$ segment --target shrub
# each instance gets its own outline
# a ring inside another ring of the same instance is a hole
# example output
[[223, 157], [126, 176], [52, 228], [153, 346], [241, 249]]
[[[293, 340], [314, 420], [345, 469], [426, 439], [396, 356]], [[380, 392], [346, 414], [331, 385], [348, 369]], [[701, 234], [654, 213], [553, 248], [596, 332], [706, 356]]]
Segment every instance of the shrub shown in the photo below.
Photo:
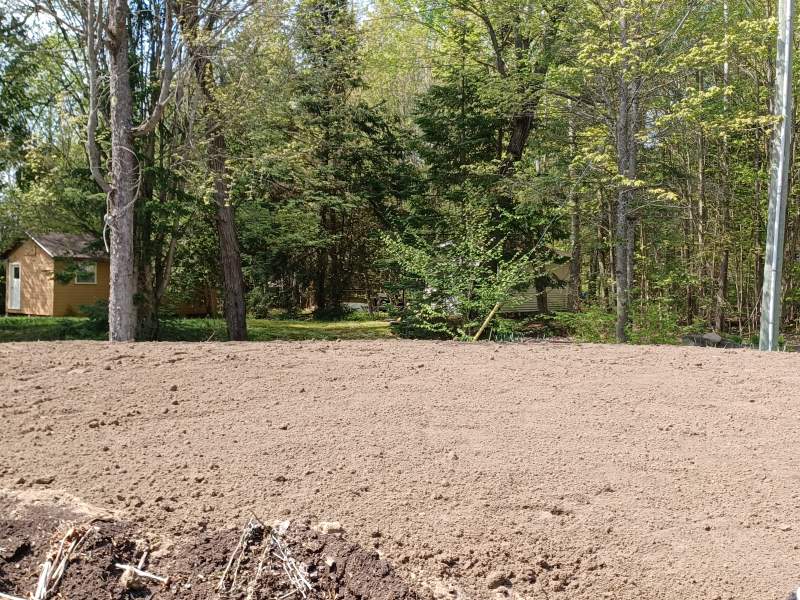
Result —
[[611, 343], [615, 341], [615, 331], [616, 315], [605, 308], [598, 305], [586, 305], [581, 312], [568, 313], [564, 312], [556, 314], [554, 318], [555, 323], [563, 327], [569, 335], [578, 341], [594, 343]]
[[107, 301], [99, 301], [91, 305], [84, 305], [80, 306], [81, 313], [85, 315], [88, 319], [86, 325], [89, 330], [98, 333], [103, 332], [107, 332], [109, 328], [109, 310]]
[[632, 315], [632, 324], [627, 328], [629, 343], [637, 344], [674, 345], [680, 343], [682, 335], [687, 331], [679, 325], [679, 317], [676, 311], [669, 301], [662, 299], [657, 299], [646, 303], [640, 302]]
[[274, 298], [263, 286], [256, 286], [249, 291], [247, 295], [246, 302], [247, 310], [250, 317], [261, 319], [269, 317], [270, 310], [274, 303]]
[[341, 305], [315, 309], [313, 316], [314, 320], [328, 321], [337, 321], [346, 320], [354, 311], [346, 305], [340, 304]]
[[[509, 259], [504, 256], [505, 240], [499, 237], [485, 210], [465, 208], [460, 227], [434, 239], [425, 239], [415, 235], [410, 241], [388, 236], [384, 238], [387, 254], [398, 266], [406, 281], [406, 305], [400, 313], [400, 320], [392, 326], [398, 334], [404, 337], [450, 339], [472, 337], [496, 303], [504, 303], [514, 298], [538, 274], [535, 265], [527, 255], [518, 255]], [[486, 336], [509, 335], [513, 329], [513, 322], [496, 318]]]
[[[705, 330], [705, 326], [697, 324], [686, 326], [681, 324], [677, 311], [669, 300], [657, 299], [646, 303], [642, 301], [635, 304], [631, 313], [631, 322], [627, 329], [629, 343], [638, 344], [672, 345], [681, 343], [682, 337], [690, 333], [697, 333]], [[616, 343], [615, 327], [616, 323], [616, 315], [614, 311], [598, 305], [586, 305], [580, 313], [558, 313], [555, 317], [555, 322], [564, 327], [569, 335], [578, 341], [594, 343]]]

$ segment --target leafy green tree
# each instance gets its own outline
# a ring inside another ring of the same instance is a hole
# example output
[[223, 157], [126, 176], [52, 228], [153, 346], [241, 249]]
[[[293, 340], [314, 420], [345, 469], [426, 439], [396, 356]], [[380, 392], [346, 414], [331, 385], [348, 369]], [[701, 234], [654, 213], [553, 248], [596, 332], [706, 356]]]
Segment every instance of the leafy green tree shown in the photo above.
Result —
[[[397, 326], [399, 333], [407, 337], [464, 338], [473, 336], [495, 305], [512, 301], [516, 295], [529, 284], [536, 269], [540, 267], [527, 254], [506, 259], [504, 245], [494, 229], [489, 211], [468, 192], [469, 200], [461, 213], [461, 221], [451, 229], [429, 237], [406, 236], [406, 240], [391, 236], [386, 237], [386, 251], [389, 258], [397, 263], [401, 273], [403, 286], [407, 290], [406, 303]], [[512, 333], [507, 323], [497, 318], [494, 329], [496, 336]]]

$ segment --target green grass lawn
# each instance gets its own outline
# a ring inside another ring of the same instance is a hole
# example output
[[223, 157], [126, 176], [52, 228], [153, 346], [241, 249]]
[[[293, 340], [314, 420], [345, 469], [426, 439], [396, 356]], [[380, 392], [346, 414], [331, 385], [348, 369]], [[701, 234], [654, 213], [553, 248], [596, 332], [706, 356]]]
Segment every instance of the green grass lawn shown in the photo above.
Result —
[[[389, 338], [393, 336], [387, 321], [332, 321], [269, 319], [249, 319], [248, 323], [249, 339], [253, 341], [296, 340], [377, 339]], [[103, 331], [93, 330], [88, 319], [76, 317], [53, 318], [49, 317], [0, 317], [0, 342], [68, 340], [107, 340], [107, 334]], [[162, 322], [160, 338], [164, 341], [225, 341], [227, 337], [224, 321], [217, 319], [172, 319]]]

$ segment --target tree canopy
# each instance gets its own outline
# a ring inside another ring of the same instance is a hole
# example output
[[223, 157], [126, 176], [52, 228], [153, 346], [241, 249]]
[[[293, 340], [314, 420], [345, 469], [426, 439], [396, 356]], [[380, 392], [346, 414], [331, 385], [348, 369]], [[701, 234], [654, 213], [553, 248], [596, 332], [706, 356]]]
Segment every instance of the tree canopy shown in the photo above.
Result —
[[[244, 314], [264, 316], [275, 309], [337, 316], [355, 299], [396, 312], [407, 335], [470, 336], [495, 305], [510, 305], [524, 290], [565, 287], [571, 310], [617, 324], [606, 336], [641, 341], [643, 331], [704, 329], [747, 336], [757, 331], [762, 279], [774, 77], [775, 2], [771, 0], [568, 0], [375, 0], [282, 0], [271, 2], [203, 0], [1, 0], [0, 7], [0, 235], [5, 243], [24, 231], [90, 232], [120, 244], [130, 209], [130, 247], [131, 290], [137, 338], [158, 338], [159, 320], [172, 303], [202, 288], [218, 288], [231, 337], [246, 337]], [[786, 226], [785, 323], [794, 326], [800, 317], [800, 212], [792, 192]], [[497, 333], [514, 331], [521, 324], [501, 317], [493, 325]], [[569, 264], [569, 278], [554, 280], [552, 264]], [[109, 32], [126, 31], [126, 48]], [[119, 111], [126, 92], [131, 100], [126, 116]]]

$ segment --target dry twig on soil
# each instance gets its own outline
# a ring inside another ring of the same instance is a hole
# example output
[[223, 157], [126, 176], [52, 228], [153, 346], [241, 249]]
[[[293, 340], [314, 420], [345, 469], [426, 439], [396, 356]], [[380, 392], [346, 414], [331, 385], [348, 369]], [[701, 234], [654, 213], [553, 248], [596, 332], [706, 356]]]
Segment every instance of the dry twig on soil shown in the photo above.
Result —
[[[217, 592], [234, 591], [238, 574], [242, 559], [248, 548], [255, 540], [258, 534], [264, 532], [264, 525], [254, 516], [249, 519], [243, 530], [238, 543], [231, 555], [217, 587]], [[229, 586], [226, 586], [226, 581], [235, 561], [236, 566], [231, 574], [231, 582]]]
[[[281, 537], [282, 529], [274, 527], [270, 530], [269, 540], [264, 539], [264, 545], [254, 574], [247, 586], [247, 592], [245, 600], [253, 600], [256, 596], [259, 581], [265, 569], [265, 564], [270, 556], [276, 558], [293, 589], [277, 599], [285, 600], [298, 593], [305, 600], [308, 593], [314, 589], [309, 581], [304, 566], [293, 558], [288, 547]], [[245, 526], [239, 540], [228, 561], [217, 588], [217, 592], [234, 591], [237, 586], [237, 579], [243, 558], [248, 549], [267, 528], [254, 514]], [[226, 582], [230, 575], [230, 585], [226, 586]]]
[[115, 567], [124, 571], [120, 581], [125, 588], [135, 588], [139, 586], [143, 587], [143, 584], [136, 578], [151, 579], [165, 585], [169, 582], [169, 578], [156, 575], [144, 570], [145, 562], [148, 555], [147, 545], [143, 545], [142, 554], [136, 566], [119, 563], [115, 563]]
[[308, 580], [303, 566], [292, 557], [289, 549], [283, 541], [280, 536], [273, 531], [270, 537], [270, 543], [273, 550], [273, 555], [281, 561], [282, 567], [290, 582], [294, 586], [295, 590], [281, 597], [286, 598], [295, 593], [299, 593], [305, 600], [307, 593], [313, 590], [313, 586]]
[[151, 579], [165, 585], [169, 582], [169, 578], [160, 576], [154, 574], [136, 567], [132, 565], [128, 565], [120, 563], [114, 563], [115, 567], [124, 571], [128, 571], [139, 577]]
[[262, 552], [260, 556], [255, 575], [249, 584], [247, 590], [247, 594], [245, 600], [253, 600], [255, 596], [255, 593], [258, 582], [261, 577], [264, 567], [264, 563], [270, 549], [270, 544], [264, 544]]
[[42, 570], [38, 579], [36, 589], [33, 595], [33, 600], [46, 600], [52, 593], [61, 581], [72, 554], [78, 550], [90, 534], [97, 531], [96, 527], [82, 525], [69, 528], [59, 542], [57, 549], [49, 552], [42, 566]]

